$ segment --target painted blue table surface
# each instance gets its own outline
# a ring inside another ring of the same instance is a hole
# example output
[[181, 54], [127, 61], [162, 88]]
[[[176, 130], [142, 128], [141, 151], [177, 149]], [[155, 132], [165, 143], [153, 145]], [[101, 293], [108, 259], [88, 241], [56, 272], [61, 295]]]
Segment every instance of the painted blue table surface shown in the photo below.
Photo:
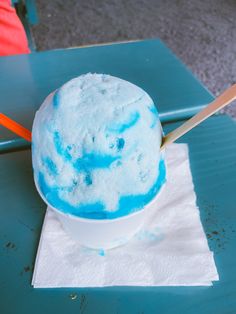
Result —
[[[209, 287], [124, 287], [77, 289], [34, 289], [31, 285], [32, 274], [41, 228], [46, 207], [35, 190], [32, 175], [30, 150], [4, 154], [0, 155], [0, 197], [1, 203], [0, 212], [0, 313], [6, 314], [29, 313], [69, 313], [130, 313], [178, 313], [202, 314], [209, 313], [236, 313], [236, 212], [235, 208], [236, 200], [236, 123], [224, 115], [211, 118], [182, 138], [181, 141], [189, 144], [191, 167], [201, 219], [208, 241], [210, 249], [214, 252], [214, 257], [219, 274], [220, 280]], [[171, 130], [180, 123], [172, 123], [165, 126], [165, 130]]]
[[[136, 42], [79, 48], [57, 50], [35, 53], [28, 55], [0, 57], [0, 112], [4, 113], [31, 129], [33, 119], [35, 112], [48, 94], [72, 78], [87, 72], [107, 73], [130, 81], [146, 90], [152, 97], [158, 109], [162, 121], [171, 121], [191, 116], [205, 105], [212, 101], [213, 97], [160, 40], [147, 40]], [[16, 148], [26, 146], [27, 142], [16, 137], [10, 132], [0, 126], [0, 150], [10, 147]]]

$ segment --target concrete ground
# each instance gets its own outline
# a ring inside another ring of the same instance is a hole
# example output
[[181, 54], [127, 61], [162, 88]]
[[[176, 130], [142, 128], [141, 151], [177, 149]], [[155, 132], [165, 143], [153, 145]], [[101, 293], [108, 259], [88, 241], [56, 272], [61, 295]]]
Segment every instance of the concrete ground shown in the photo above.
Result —
[[[52, 1], [44, 0], [36, 0], [40, 23], [32, 29], [38, 50], [42, 50], [106, 42], [157, 37], [162, 39], [175, 53], [209, 89], [216, 96], [236, 81], [236, 0], [129, 0], [56, 0]], [[232, 105], [225, 110], [236, 118], [236, 106]]]

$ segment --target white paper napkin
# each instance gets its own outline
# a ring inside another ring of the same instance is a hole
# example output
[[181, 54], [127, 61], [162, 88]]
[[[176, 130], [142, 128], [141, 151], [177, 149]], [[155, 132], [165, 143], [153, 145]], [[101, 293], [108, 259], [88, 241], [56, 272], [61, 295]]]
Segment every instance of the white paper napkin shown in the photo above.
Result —
[[114, 286], [202, 286], [211, 285], [213, 281], [218, 280], [218, 274], [214, 261], [213, 254], [209, 249], [206, 237], [199, 216], [189, 163], [187, 144], [174, 144], [166, 149], [166, 156], [168, 180], [152, 208], [150, 215], [143, 229], [127, 244], [121, 247], [103, 252], [82, 247], [66, 234], [52, 211], [47, 210], [44, 222], [33, 275], [32, 284], [35, 288], [52, 287], [91, 287]]

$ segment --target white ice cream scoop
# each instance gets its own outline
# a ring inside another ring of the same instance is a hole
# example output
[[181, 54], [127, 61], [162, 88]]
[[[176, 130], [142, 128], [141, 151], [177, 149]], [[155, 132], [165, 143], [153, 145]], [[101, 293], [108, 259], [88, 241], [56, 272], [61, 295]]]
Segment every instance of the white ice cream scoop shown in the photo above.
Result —
[[70, 80], [47, 97], [35, 115], [32, 132], [32, 157], [35, 182], [50, 205], [64, 213], [83, 218], [96, 219], [116, 219], [130, 214], [142, 209], [146, 205], [156, 196], [165, 180], [165, 164], [159, 149], [161, 144], [163, 134], [161, 125], [156, 107], [151, 98], [143, 89], [125, 80], [105, 74], [87, 73]]

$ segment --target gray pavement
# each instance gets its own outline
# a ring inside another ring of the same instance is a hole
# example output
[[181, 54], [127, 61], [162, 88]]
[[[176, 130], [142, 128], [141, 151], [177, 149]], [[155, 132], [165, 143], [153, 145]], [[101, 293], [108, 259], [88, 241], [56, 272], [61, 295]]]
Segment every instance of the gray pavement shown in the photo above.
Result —
[[[39, 25], [33, 27], [33, 33], [38, 50], [76, 46], [114, 41], [160, 37], [209, 89], [213, 94], [217, 95], [236, 81], [236, 0], [129, 0], [56, 0], [52, 1], [46, 0], [36, 0], [40, 21]], [[226, 111], [236, 117], [236, 105], [228, 107]]]

